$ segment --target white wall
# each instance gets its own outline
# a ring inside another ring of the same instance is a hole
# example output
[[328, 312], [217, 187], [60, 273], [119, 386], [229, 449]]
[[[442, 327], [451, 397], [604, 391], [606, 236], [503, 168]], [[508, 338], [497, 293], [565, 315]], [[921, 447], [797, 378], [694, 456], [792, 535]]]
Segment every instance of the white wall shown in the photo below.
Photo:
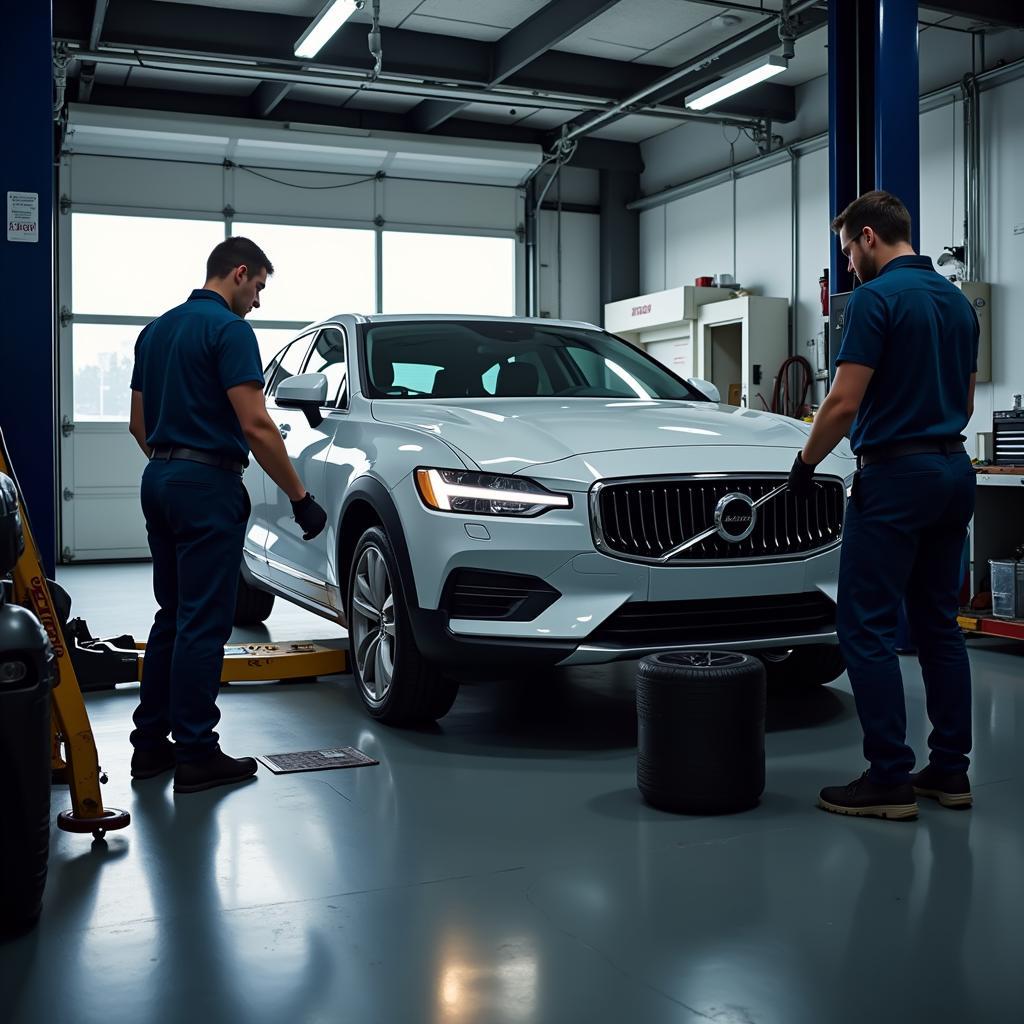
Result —
[[[1024, 223], [1024, 79], [982, 92], [983, 175], [988, 195], [988, 240], [983, 277], [992, 283], [993, 382], [979, 385], [975, 416], [969, 427], [972, 451], [975, 432], [990, 430], [993, 408], [1009, 408], [1013, 391], [1024, 391], [1024, 348], [1019, 339], [1024, 310], [1024, 232], [1014, 235], [1013, 227]], [[727, 182], [640, 214], [641, 290], [647, 292], [692, 282], [694, 276], [732, 269], [732, 186]], [[766, 295], [790, 297], [791, 215], [790, 167], [782, 165], [737, 180], [736, 274], [742, 284]], [[921, 116], [921, 251], [935, 260], [947, 245], [963, 242], [963, 107], [959, 99]], [[828, 151], [823, 148], [797, 159], [796, 215], [798, 219], [796, 321], [797, 352], [815, 362], [807, 343], [820, 338], [822, 327], [818, 280], [829, 259]], [[644, 146], [646, 194], [728, 166], [728, 151], [719, 129], [703, 125], [688, 125], [655, 138]], [[935, 32], [926, 59], [922, 32], [922, 91], [959, 79], [971, 66], [969, 37]], [[821, 78], [800, 89], [808, 98], [802, 126], [810, 136], [828, 126], [812, 123], [828, 108], [820, 103], [827, 82]], [[999, 33], [986, 46], [986, 66], [991, 68], [999, 55], [1012, 56], [1024, 47], [1024, 33]]]
[[561, 283], [558, 274], [558, 214], [544, 209], [539, 218], [539, 246], [541, 265], [539, 296], [540, 315], [557, 319], [578, 320], [598, 325], [602, 323], [599, 287], [599, 217], [595, 214], [563, 212], [561, 218]]

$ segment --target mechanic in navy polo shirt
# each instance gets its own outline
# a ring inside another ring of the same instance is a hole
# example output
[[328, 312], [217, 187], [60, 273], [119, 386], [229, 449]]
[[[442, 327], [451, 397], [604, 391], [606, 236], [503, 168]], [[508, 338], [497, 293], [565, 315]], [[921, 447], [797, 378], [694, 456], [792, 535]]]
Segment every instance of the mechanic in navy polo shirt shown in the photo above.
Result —
[[150, 461], [143, 474], [141, 494], [153, 564], [153, 586], [159, 608], [147, 644], [139, 706], [134, 715], [132, 777], [151, 778], [175, 767], [174, 792], [193, 792], [245, 780], [257, 772], [254, 758], [232, 758], [220, 750], [215, 727], [221, 715], [216, 707], [225, 645], [230, 636], [250, 501], [241, 478], [250, 453], [292, 501], [293, 513], [307, 541], [323, 531], [327, 515], [306, 490], [291, 465], [282, 440], [265, 407], [261, 361], [254, 330], [243, 319], [259, 302], [273, 265], [259, 246], [244, 237], [233, 237], [217, 245], [207, 261], [207, 282], [184, 302], [146, 326], [136, 342], [129, 429]]
[[[831, 224], [860, 284], [849, 299], [835, 380], [790, 475], [790, 488], [803, 496], [812, 493], [814, 469], [848, 431], [858, 464], [844, 525], [838, 593], [837, 630], [864, 734], [864, 752], [870, 768], [854, 783], [822, 789], [818, 805], [834, 813], [888, 818], [913, 818], [918, 814], [916, 795], [935, 797], [943, 806], [966, 807], [973, 802], [967, 774], [971, 744], [971, 676], [965, 643], [956, 621], [962, 555], [974, 506], [975, 476], [961, 436], [973, 411], [979, 331], [978, 320], [968, 299], [910, 247], [911, 221], [905, 205], [893, 195], [875, 190], [856, 199]], [[931, 726], [929, 765], [912, 775], [916, 756], [906, 742], [906, 707], [895, 641], [898, 611], [903, 601], [917, 644]]]

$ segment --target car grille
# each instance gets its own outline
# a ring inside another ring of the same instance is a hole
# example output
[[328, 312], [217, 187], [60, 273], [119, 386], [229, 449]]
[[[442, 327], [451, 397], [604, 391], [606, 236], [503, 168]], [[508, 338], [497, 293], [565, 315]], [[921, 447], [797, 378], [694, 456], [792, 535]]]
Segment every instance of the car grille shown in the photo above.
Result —
[[558, 599], [560, 593], [538, 577], [500, 572], [468, 569], [458, 569], [453, 572], [446, 585], [443, 603], [451, 619], [462, 619], [520, 621], [530, 621]]
[[785, 489], [758, 507], [753, 531], [745, 541], [729, 541], [717, 533], [668, 558], [666, 553], [713, 526], [716, 505], [727, 494], [740, 492], [757, 501], [785, 483], [786, 477], [750, 477], [714, 478], [655, 478], [599, 484], [592, 492], [591, 511], [597, 548], [632, 560], [672, 564], [715, 561], [728, 562], [799, 557], [835, 543], [841, 538], [845, 501], [843, 483], [833, 478], [820, 479], [811, 498], [799, 498]]
[[815, 633], [835, 626], [835, 604], [819, 591], [795, 594], [720, 599], [661, 602], [630, 602], [623, 605], [587, 639], [587, 643], [603, 643], [641, 648], [655, 646], [748, 641]]

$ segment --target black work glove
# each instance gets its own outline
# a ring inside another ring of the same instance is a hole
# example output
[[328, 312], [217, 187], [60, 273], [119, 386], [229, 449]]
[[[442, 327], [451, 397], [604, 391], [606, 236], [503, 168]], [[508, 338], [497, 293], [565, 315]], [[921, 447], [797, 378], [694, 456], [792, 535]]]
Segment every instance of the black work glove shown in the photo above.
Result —
[[813, 478], [816, 467], [803, 461], [800, 452], [798, 452], [790, 473], [788, 481], [789, 490], [798, 497], [810, 497], [814, 487]]
[[327, 520], [327, 513], [315, 500], [313, 496], [307, 492], [301, 500], [291, 502], [293, 513], [295, 520], [303, 530], [303, 540], [311, 540], [320, 534], [326, 526]]

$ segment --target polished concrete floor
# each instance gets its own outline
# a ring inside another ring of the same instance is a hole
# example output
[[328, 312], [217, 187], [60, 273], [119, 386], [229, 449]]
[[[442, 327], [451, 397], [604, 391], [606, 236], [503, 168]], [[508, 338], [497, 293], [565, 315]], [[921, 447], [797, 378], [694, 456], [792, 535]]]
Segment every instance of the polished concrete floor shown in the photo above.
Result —
[[[680, 1022], [727, 1024], [1004, 1023], [1024, 1017], [1024, 647], [975, 645], [976, 808], [956, 813], [926, 802], [916, 823], [890, 823], [829, 816], [813, 807], [819, 785], [848, 780], [861, 770], [858, 726], [845, 680], [804, 697], [775, 698], [770, 705], [767, 791], [758, 809], [726, 818], [679, 817], [643, 806], [634, 787], [635, 727], [630, 665], [583, 670], [505, 685], [465, 686], [453, 710], [436, 728], [402, 732], [376, 725], [362, 713], [350, 676], [306, 684], [228, 687], [222, 695], [222, 742], [228, 752], [245, 755], [353, 744], [380, 760], [379, 767], [277, 776], [263, 770], [248, 786], [174, 798], [167, 777], [132, 785], [128, 773], [132, 687], [88, 696], [88, 707], [108, 781], [106, 803], [131, 810], [132, 825], [101, 844], [54, 830], [44, 917], [32, 934], [0, 948], [0, 1018], [7, 1022], [283, 1024], [351, 1022], [390, 1024]], [[97, 635], [146, 630], [152, 609], [148, 565], [67, 569], [60, 577]], [[274, 639], [339, 637], [332, 625], [280, 604], [267, 625]], [[916, 663], [904, 658], [913, 743], [924, 751], [923, 694]], [[68, 804], [66, 791], [55, 789], [54, 812]]]

